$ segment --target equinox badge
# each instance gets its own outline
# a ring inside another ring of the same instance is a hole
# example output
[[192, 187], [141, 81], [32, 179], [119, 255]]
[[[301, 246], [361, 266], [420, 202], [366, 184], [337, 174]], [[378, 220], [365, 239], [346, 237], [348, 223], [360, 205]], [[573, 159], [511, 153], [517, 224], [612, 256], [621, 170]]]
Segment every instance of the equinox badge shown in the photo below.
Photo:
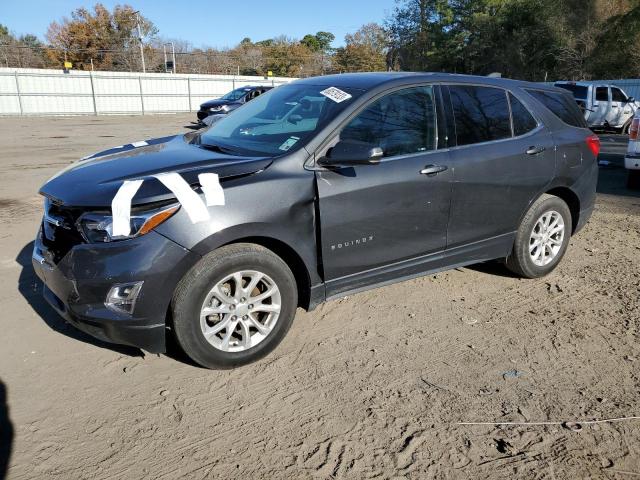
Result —
[[373, 241], [374, 237], [373, 235], [369, 235], [361, 238], [331, 245], [331, 250], [333, 251], [337, 249], [340, 249], [363, 244]]

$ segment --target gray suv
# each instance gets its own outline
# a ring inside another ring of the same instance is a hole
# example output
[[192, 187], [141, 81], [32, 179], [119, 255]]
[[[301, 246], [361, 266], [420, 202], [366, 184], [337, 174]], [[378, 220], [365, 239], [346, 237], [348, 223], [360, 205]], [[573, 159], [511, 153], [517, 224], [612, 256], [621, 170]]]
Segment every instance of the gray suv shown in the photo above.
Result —
[[100, 339], [137, 346], [152, 352], [163, 352], [170, 334], [191, 358], [205, 367], [229, 367], [256, 360], [274, 349], [288, 331], [298, 307], [312, 309], [323, 301], [425, 274], [500, 258], [510, 270], [525, 278], [543, 277], [559, 265], [572, 236], [585, 225], [594, 207], [599, 141], [589, 130], [569, 92], [557, 88], [502, 79], [443, 74], [375, 73], [326, 76], [296, 81], [261, 95], [204, 131], [145, 141], [110, 149], [73, 164], [41, 187], [46, 209], [34, 246], [33, 265], [44, 284], [44, 297], [67, 321]]

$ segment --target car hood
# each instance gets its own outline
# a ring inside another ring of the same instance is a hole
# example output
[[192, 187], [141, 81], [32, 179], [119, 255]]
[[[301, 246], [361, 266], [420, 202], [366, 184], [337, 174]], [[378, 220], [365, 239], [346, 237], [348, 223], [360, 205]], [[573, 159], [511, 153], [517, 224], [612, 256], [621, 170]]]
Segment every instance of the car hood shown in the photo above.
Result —
[[234, 101], [227, 100], [223, 100], [217, 99], [219, 100], [212, 100], [205, 102], [200, 105], [201, 109], [206, 109], [219, 106], [228, 105], [238, 105], [241, 103]]
[[193, 143], [189, 143], [183, 135], [159, 138], [117, 147], [92, 155], [72, 164], [45, 183], [40, 190], [41, 194], [67, 206], [90, 207], [108, 207], [124, 180], [141, 179], [145, 180], [133, 199], [132, 204], [137, 205], [170, 199], [175, 196], [152, 175], [168, 172], [178, 172], [191, 185], [198, 184], [198, 174], [210, 172], [218, 174], [221, 179], [246, 175], [258, 172], [268, 167], [273, 160], [269, 157], [242, 157], [209, 150]]

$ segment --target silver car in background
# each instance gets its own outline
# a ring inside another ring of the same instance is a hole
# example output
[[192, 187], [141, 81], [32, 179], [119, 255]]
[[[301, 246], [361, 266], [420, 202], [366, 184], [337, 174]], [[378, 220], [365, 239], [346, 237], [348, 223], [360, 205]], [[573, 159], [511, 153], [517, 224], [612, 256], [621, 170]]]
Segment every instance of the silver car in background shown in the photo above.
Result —
[[555, 86], [568, 90], [572, 93], [579, 106], [583, 111], [588, 125], [593, 129], [616, 130], [622, 133], [628, 133], [634, 115], [640, 107], [640, 103], [623, 91], [620, 87], [610, 84], [587, 82], [573, 82], [563, 81], [556, 82]]

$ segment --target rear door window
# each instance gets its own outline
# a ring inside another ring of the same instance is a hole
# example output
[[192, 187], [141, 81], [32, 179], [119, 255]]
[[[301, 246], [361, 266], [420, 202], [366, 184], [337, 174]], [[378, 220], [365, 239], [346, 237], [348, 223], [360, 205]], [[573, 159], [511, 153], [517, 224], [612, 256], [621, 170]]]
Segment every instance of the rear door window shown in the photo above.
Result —
[[596, 101], [603, 101], [607, 102], [609, 100], [608, 93], [608, 87], [597, 87], [596, 90]]
[[574, 99], [566, 94], [539, 90], [527, 89], [526, 91], [564, 122], [569, 125], [581, 128], [586, 128], [587, 126], [578, 106]]
[[344, 127], [340, 135], [341, 141], [350, 141], [363, 142], [382, 149], [386, 157], [430, 151], [436, 149], [436, 133], [437, 129], [433, 86], [422, 86], [407, 88], [393, 92], [375, 101], [368, 106]]
[[509, 98], [512, 116], [514, 136], [524, 135], [537, 127], [537, 122], [530, 112], [528, 110], [513, 94], [509, 93]]
[[509, 107], [505, 90], [499, 88], [479, 86], [457, 85], [450, 85], [449, 89], [451, 101], [455, 119], [457, 142], [459, 146], [498, 140], [511, 137], [511, 121], [509, 113]]

